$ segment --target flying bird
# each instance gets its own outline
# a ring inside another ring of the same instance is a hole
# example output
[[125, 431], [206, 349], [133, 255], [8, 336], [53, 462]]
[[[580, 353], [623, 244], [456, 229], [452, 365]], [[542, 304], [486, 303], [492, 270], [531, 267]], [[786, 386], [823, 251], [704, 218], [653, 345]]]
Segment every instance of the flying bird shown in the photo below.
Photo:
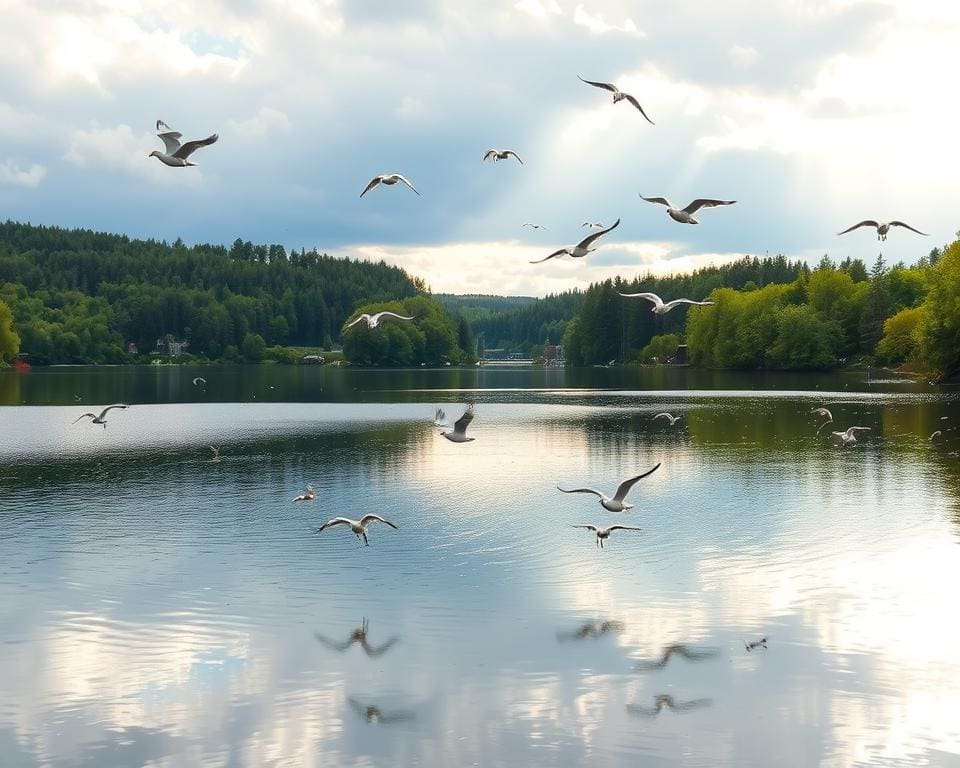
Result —
[[622, 512], [632, 509], [634, 505], [625, 503], [625, 498], [634, 485], [641, 479], [650, 475], [662, 465], [659, 463], [645, 472], [622, 482], [618, 487], [615, 495], [611, 498], [599, 491], [591, 488], [565, 489], [556, 486], [559, 491], [566, 493], [589, 493], [598, 496], [602, 507], [610, 512]]
[[715, 302], [709, 301], [696, 301], [685, 298], [677, 299], [666, 303], [656, 294], [651, 292], [623, 293], [618, 292], [620, 296], [627, 298], [643, 298], [653, 302], [652, 312], [659, 315], [665, 314], [678, 306], [685, 304], [701, 306], [706, 306], [711, 305]]
[[438, 408], [435, 413], [434, 426], [441, 427], [445, 427], [449, 426], [446, 420], [446, 415], [443, 409]]
[[529, 262], [533, 264], [541, 263], [555, 257], [566, 255], [577, 258], [584, 257], [590, 252], [597, 250], [590, 247], [593, 243], [617, 227], [620, 222], [619, 217], [614, 224], [608, 228], [600, 230], [589, 235], [572, 248], [563, 248], [554, 252], [542, 259]]
[[548, 231], [545, 226], [534, 223], [527, 222], [522, 224], [523, 227], [530, 227], [534, 229], [543, 230]]
[[212, 453], [212, 458], [209, 460], [212, 462], [220, 462], [220, 448], [210, 445], [209, 447]]
[[318, 534], [330, 527], [338, 525], [345, 525], [349, 526], [351, 531], [357, 536], [358, 540], [362, 537], [365, 545], [369, 546], [367, 535], [367, 527], [373, 522], [381, 522], [395, 529], [399, 529], [396, 525], [389, 521], [375, 514], [366, 514], [358, 521], [342, 517], [333, 518], [322, 525], [315, 533]]
[[369, 658], [376, 658], [383, 655], [400, 639], [396, 635], [379, 646], [370, 645], [367, 638], [369, 625], [367, 619], [363, 618], [361, 628], [354, 630], [348, 639], [342, 642], [335, 642], [318, 633], [314, 634], [316, 640], [329, 648], [338, 652], [343, 652], [358, 643]]
[[316, 494], [311, 484], [307, 484], [304, 492], [300, 494], [292, 499], [293, 502], [311, 501], [315, 500]]
[[467, 428], [474, 418], [473, 404], [469, 404], [464, 413], [454, 424], [454, 428], [452, 431], [442, 432], [442, 436], [451, 441], [457, 443], [463, 443], [475, 440], [475, 438], [467, 437], [465, 433]]
[[936, 430], [930, 435], [928, 439], [932, 441], [936, 438], [937, 438], [943, 435], [942, 434], [941, 430]]
[[349, 698], [348, 701], [353, 709], [363, 718], [369, 723], [388, 725], [393, 723], [409, 721], [415, 719], [412, 713], [404, 711], [398, 711], [391, 713], [385, 713], [378, 707], [369, 705], [365, 706], [353, 698]]
[[382, 184], [390, 186], [401, 182], [413, 191], [419, 196], [420, 194], [408, 180], [400, 174], [392, 173], [394, 174], [382, 174], [374, 177], [367, 185], [360, 196], [362, 198], [365, 194], [378, 185]]
[[613, 103], [615, 104], [623, 100], [627, 100], [636, 108], [652, 126], [654, 124], [637, 100], [631, 95], [621, 91], [613, 84], [586, 80], [578, 75], [578, 78], [585, 83], [612, 92], [613, 96]]
[[200, 377], [195, 377], [192, 381], [193, 385], [196, 386], [202, 385], [206, 386], [207, 382], [206, 378]]
[[689, 661], [695, 662], [714, 657], [718, 653], [716, 649], [707, 649], [699, 650], [693, 649], [684, 644], [673, 644], [666, 647], [659, 659], [654, 661], [642, 662], [636, 666], [636, 670], [651, 670], [664, 668], [672, 657], [676, 655], [681, 657]]
[[648, 198], [640, 195], [641, 199], [653, 203], [660, 204], [666, 206], [668, 215], [674, 220], [680, 223], [691, 224], [700, 224], [692, 215], [702, 208], [731, 205], [737, 201], [728, 201], [713, 199], [697, 199], [688, 204], [685, 208], [677, 209], [666, 197], [652, 197]]
[[671, 426], [675, 424], [682, 416], [674, 416], [667, 412], [662, 412], [657, 414], [653, 418], [654, 420], [664, 418], [668, 420]]
[[871, 427], [853, 426], [844, 431], [835, 431], [830, 434], [840, 440], [842, 446], [845, 447], [854, 445], [858, 442], [854, 434], [859, 431], [870, 431]]
[[838, 235], [842, 235], [864, 226], [876, 228], [878, 240], [886, 240], [891, 227], [903, 227], [923, 236], [928, 236], [928, 233], [924, 233], [901, 221], [892, 221], [884, 223], [873, 220], [864, 220], [838, 233]]
[[816, 435], [818, 436], [823, 427], [833, 422], [833, 417], [831, 411], [824, 407], [820, 407], [811, 410], [810, 413], [819, 415], [827, 419], [817, 430]]
[[592, 229], [603, 229], [604, 227], [603, 222], [593, 222], [585, 221], [581, 224], [581, 228], [586, 227]]
[[665, 707], [676, 712], [684, 712], [710, 705], [713, 701], [708, 698], [698, 699], [685, 702], [677, 702], [670, 694], [660, 694], [655, 696], [653, 708], [640, 707], [636, 705], [628, 704], [626, 708], [630, 714], [649, 717], [653, 717], [660, 713]]
[[750, 642], [744, 641], [745, 649], [749, 652], [759, 648], [767, 649], [767, 639], [768, 638], [764, 637], [759, 640]]
[[214, 134], [204, 139], [192, 141], [181, 144], [182, 134], [172, 129], [161, 120], [157, 120], [156, 127], [158, 137], [164, 142], [165, 152], [155, 150], [150, 153], [149, 157], [157, 157], [163, 164], [173, 167], [180, 167], [195, 166], [196, 164], [187, 160], [191, 154], [201, 147], [210, 145], [218, 141], [218, 135]]
[[406, 321], [413, 320], [414, 316], [403, 316], [390, 311], [382, 311], [374, 314], [362, 313], [343, 328], [346, 330], [363, 321], [366, 321], [368, 328], [373, 329], [377, 328], [381, 320], [386, 317], [394, 318]]
[[521, 164], [523, 164], [521, 158], [517, 155], [515, 151], [508, 149], [504, 150], [488, 149], [483, 158], [484, 161], [492, 159], [496, 162], [500, 160], [505, 160], [512, 156]]
[[114, 404], [103, 409], [98, 415], [91, 412], [85, 413], [78, 417], [73, 423], [74, 424], [85, 418], [90, 418], [92, 424], [99, 424], [106, 428], [107, 423], [105, 417], [108, 412], [113, 409], [127, 409], [129, 406], [125, 404]]
[[582, 528], [590, 530], [596, 533], [597, 544], [600, 548], [604, 548], [603, 542], [608, 539], [612, 531], [619, 530], [633, 530], [637, 531], [642, 530], [638, 527], [625, 526], [618, 524], [603, 528], [593, 524], [583, 524], [581, 525], [574, 525], [575, 528]]

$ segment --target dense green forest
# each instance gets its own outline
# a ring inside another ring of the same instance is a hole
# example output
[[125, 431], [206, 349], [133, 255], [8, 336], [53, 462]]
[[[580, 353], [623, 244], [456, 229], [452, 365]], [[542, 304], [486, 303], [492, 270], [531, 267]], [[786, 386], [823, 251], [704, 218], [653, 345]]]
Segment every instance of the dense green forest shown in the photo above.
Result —
[[[0, 225], [0, 301], [11, 309], [20, 350], [34, 363], [120, 363], [137, 359], [126, 351], [131, 342], [143, 353], [155, 350], [157, 341], [168, 336], [189, 342], [188, 352], [204, 357], [238, 359], [270, 345], [327, 346], [338, 338], [342, 324], [360, 303], [410, 298], [425, 290], [423, 283], [392, 266], [327, 257], [314, 251], [287, 252], [281, 245], [256, 245], [238, 240], [230, 247], [140, 240], [89, 231], [33, 226], [9, 221]], [[0, 309], [0, 345], [5, 337]]]
[[479, 320], [493, 317], [506, 312], [513, 311], [528, 306], [537, 302], [537, 298], [524, 296], [499, 296], [472, 294], [461, 295], [434, 293], [433, 296], [452, 314], [462, 317], [472, 324]]
[[481, 341], [482, 348], [500, 348], [527, 353], [534, 347], [548, 341], [554, 344], [560, 343], [564, 336], [568, 322], [577, 314], [584, 300], [584, 293], [580, 291], [572, 291], [548, 296], [533, 303], [494, 315], [477, 319], [471, 323], [472, 331]]

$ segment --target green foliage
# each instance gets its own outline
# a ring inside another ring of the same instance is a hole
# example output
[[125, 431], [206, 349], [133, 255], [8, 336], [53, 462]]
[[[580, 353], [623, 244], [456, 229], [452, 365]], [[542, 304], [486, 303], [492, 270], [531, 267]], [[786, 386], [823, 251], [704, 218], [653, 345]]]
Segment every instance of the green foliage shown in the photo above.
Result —
[[13, 329], [13, 315], [6, 303], [0, 300], [0, 364], [10, 362], [18, 356], [20, 347], [20, 338]]
[[923, 357], [937, 369], [951, 375], [960, 369], [960, 241], [956, 241], [943, 251], [936, 264], [927, 274], [927, 293], [925, 303], [925, 318], [921, 332]]
[[653, 362], [664, 363], [675, 354], [680, 342], [680, 338], [675, 334], [664, 334], [653, 337], [648, 345], [644, 347], [640, 354], [640, 361], [646, 363]]
[[919, 355], [922, 338], [922, 332], [926, 318], [926, 310], [923, 306], [904, 309], [887, 319], [884, 324], [884, 335], [877, 347], [877, 353], [881, 360], [888, 364], [899, 364], [909, 360], [916, 359]]
[[468, 316], [475, 336], [482, 337], [484, 346], [488, 348], [501, 348], [529, 352], [531, 347], [548, 341], [555, 344], [563, 339], [569, 321], [582, 306], [584, 295], [582, 291], [571, 291], [546, 297], [532, 302], [526, 302], [512, 309], [498, 313], [491, 312], [475, 319]]
[[835, 366], [837, 361], [834, 346], [837, 341], [836, 325], [824, 319], [809, 305], [780, 307], [776, 313], [776, 336], [769, 350], [767, 361], [769, 367], [790, 370], [802, 370], [823, 369]]
[[266, 343], [261, 335], [253, 333], [247, 333], [244, 338], [241, 347], [244, 358], [250, 362], [260, 362], [264, 359], [266, 348]]

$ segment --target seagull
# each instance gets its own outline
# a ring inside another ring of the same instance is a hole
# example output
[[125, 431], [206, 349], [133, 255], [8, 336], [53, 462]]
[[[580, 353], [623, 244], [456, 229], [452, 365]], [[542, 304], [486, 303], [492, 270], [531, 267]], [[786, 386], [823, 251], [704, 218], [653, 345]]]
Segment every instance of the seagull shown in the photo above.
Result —
[[401, 182], [407, 186], [419, 196], [420, 194], [408, 180], [400, 174], [392, 173], [394, 174], [382, 174], [374, 177], [367, 185], [360, 196], [362, 198], [366, 193], [379, 184], [383, 184], [389, 186]]
[[463, 443], [475, 440], [475, 438], [467, 437], [465, 433], [467, 428], [474, 418], [473, 405], [469, 404], [464, 413], [454, 424], [454, 428], [452, 431], [442, 432], [442, 436], [451, 441], [457, 443]]
[[367, 619], [363, 618], [361, 628], [355, 629], [347, 640], [339, 643], [330, 640], [319, 633], [314, 634], [316, 640], [333, 650], [340, 652], [347, 651], [353, 644], [359, 644], [368, 657], [375, 658], [383, 655], [400, 639], [396, 635], [378, 647], [370, 645], [367, 639], [368, 625]]
[[932, 441], [936, 438], [942, 436], [942, 432], [940, 430], [936, 430], [930, 435], [929, 440]]
[[718, 652], [714, 649], [696, 650], [690, 648], [684, 644], [673, 644], [666, 647], [660, 658], [656, 661], [644, 662], [637, 665], [637, 670], [647, 670], [660, 669], [666, 667], [671, 657], [678, 655], [689, 661], [699, 661], [716, 656]]
[[820, 431], [828, 424], [833, 422], [833, 417], [831, 411], [824, 407], [820, 407], [811, 410], [810, 413], [819, 415], [827, 419], [817, 430], [816, 435], [819, 435]]
[[209, 447], [212, 452], [212, 457], [210, 461], [213, 462], [220, 462], [220, 448], [210, 445]]
[[519, 156], [514, 151], [509, 149], [505, 150], [488, 149], [483, 158], [484, 161], [492, 159], [496, 162], [500, 160], [505, 160], [512, 156], [521, 164], [523, 164], [523, 162]]
[[293, 502], [310, 501], [314, 501], [316, 496], [312, 485], [308, 484], [307, 483], [305, 491], [292, 499]]
[[578, 78], [583, 82], [590, 85], [613, 92], [613, 103], [616, 104], [622, 100], [626, 100], [636, 107], [649, 123], [653, 125], [653, 123], [634, 96], [621, 91], [613, 84], [586, 80], [578, 75]]
[[[625, 503], [624, 499], [634, 485], [641, 479], [655, 472], [662, 465], [658, 463], [648, 471], [624, 481], [619, 485], [613, 498], [608, 497], [600, 491], [591, 488], [563, 489], [557, 486], [558, 490], [565, 493], [590, 493], [599, 497], [601, 506], [605, 509], [612, 512], [622, 512], [632, 509], [634, 505]], [[601, 538], [606, 538], [609, 532]]]
[[758, 648], [767, 649], [767, 639], [768, 638], [764, 637], [759, 640], [750, 642], [744, 641], [744, 645], [747, 651], [750, 652]]
[[572, 248], [562, 248], [541, 259], [529, 263], [541, 263], [555, 257], [565, 255], [578, 258], [584, 257], [590, 252], [597, 249], [590, 247], [594, 242], [618, 226], [620, 222], [619, 217], [616, 222], [608, 228], [600, 230], [589, 235]]
[[196, 164], [188, 160], [189, 156], [200, 147], [211, 145], [218, 140], [218, 134], [213, 134], [205, 139], [186, 142], [181, 145], [182, 134], [172, 129], [161, 120], [157, 120], [156, 125], [157, 135], [163, 142], [166, 150], [162, 152], [156, 150], [150, 153], [149, 157], [157, 157], [163, 164], [173, 167], [180, 167], [195, 166]]
[[668, 215], [674, 220], [680, 223], [691, 224], [700, 224], [693, 216], [699, 209], [719, 206], [732, 205], [737, 201], [728, 201], [713, 199], [697, 199], [688, 204], [685, 208], [679, 209], [674, 206], [669, 200], [663, 197], [653, 197], [647, 198], [640, 194], [640, 198], [648, 202], [660, 204], [666, 206]]
[[603, 542], [609, 537], [612, 531], [619, 530], [642, 530], [638, 527], [626, 526], [617, 524], [605, 528], [597, 526], [593, 524], [583, 524], [581, 525], [575, 525], [572, 527], [588, 529], [596, 533], [597, 544], [600, 548], [604, 548]]
[[88, 417], [92, 419], [92, 424], [102, 424], [105, 430], [107, 423], [105, 417], [110, 410], [118, 408], [121, 409], [127, 409], [129, 406], [125, 404], [114, 404], [103, 409], [98, 415], [90, 412], [82, 414], [72, 423], [75, 424], [81, 420]]
[[653, 302], [652, 312], [659, 315], [665, 314], [676, 307], [685, 304], [704, 306], [712, 305], [714, 301], [696, 301], [685, 298], [677, 299], [666, 303], [656, 294], [651, 292], [623, 293], [618, 292], [620, 296], [628, 298], [643, 298]]
[[667, 412], [662, 412], [657, 414], [652, 418], [655, 420], [661, 418], [666, 418], [669, 422], [671, 426], [675, 424], [682, 416], [674, 416]]
[[445, 427], [449, 426], [446, 420], [446, 415], [443, 409], [438, 408], [435, 413], [434, 426], [441, 427]]
[[353, 533], [357, 536], [358, 540], [362, 537], [365, 544], [369, 546], [366, 530], [370, 523], [377, 521], [386, 524], [395, 529], [399, 529], [396, 525], [389, 521], [375, 514], [366, 514], [358, 521], [342, 517], [333, 518], [322, 525], [315, 533], [319, 533], [328, 528], [341, 524], [348, 525]]
[[892, 221], [885, 223], [872, 220], [864, 220], [837, 234], [842, 235], [860, 227], [867, 226], [876, 228], [878, 240], [886, 240], [891, 227], [903, 227], [923, 236], [929, 235], [920, 231], [901, 221]]
[[672, 696], [668, 694], [660, 694], [655, 696], [653, 708], [648, 708], [630, 704], [627, 705], [627, 711], [631, 714], [652, 717], [656, 716], [665, 707], [677, 712], [682, 712], [710, 705], [712, 700], [708, 698], [692, 700], [687, 702], [676, 702]]
[[545, 226], [534, 223], [527, 222], [522, 224], [523, 227], [530, 227], [534, 229], [548, 231]]
[[207, 384], [207, 380], [205, 378], [201, 377], [195, 377], [192, 381], [192, 382], [194, 386], [198, 386], [201, 384], [205, 385]]
[[592, 222], [586, 221], [581, 224], [581, 228], [586, 227], [592, 229], [603, 229], [604, 227], [603, 222]]
[[389, 714], [383, 713], [377, 706], [363, 706], [360, 702], [350, 697], [348, 700], [352, 708], [369, 723], [388, 724], [407, 721], [414, 719], [414, 715], [409, 712], [399, 711]]
[[870, 431], [871, 427], [856, 426], [848, 428], [845, 432], [835, 431], [830, 434], [839, 439], [843, 447], [855, 445], [857, 441], [855, 436], [855, 432], [860, 431]]
[[624, 623], [613, 620], [607, 620], [602, 622], [590, 621], [586, 622], [575, 630], [557, 633], [557, 638], [559, 642], [563, 642], [567, 640], [583, 640], [589, 638], [597, 638], [609, 633], [616, 632], [621, 632], [624, 628]]
[[415, 319], [411, 316], [403, 316], [390, 311], [382, 311], [372, 315], [368, 313], [362, 313], [350, 323], [344, 327], [344, 331], [365, 320], [367, 322], [368, 328], [373, 329], [377, 328], [381, 320], [385, 317], [390, 317], [406, 321]]

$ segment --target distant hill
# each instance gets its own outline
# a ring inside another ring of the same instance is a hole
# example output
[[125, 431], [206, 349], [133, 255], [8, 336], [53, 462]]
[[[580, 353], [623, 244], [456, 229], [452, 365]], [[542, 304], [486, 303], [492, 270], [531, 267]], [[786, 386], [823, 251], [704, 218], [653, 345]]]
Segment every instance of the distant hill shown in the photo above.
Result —
[[507, 312], [513, 311], [535, 303], [537, 299], [533, 297], [517, 296], [499, 296], [476, 294], [452, 294], [436, 293], [432, 296], [437, 300], [449, 311], [454, 314], [459, 314], [472, 324], [477, 321]]

